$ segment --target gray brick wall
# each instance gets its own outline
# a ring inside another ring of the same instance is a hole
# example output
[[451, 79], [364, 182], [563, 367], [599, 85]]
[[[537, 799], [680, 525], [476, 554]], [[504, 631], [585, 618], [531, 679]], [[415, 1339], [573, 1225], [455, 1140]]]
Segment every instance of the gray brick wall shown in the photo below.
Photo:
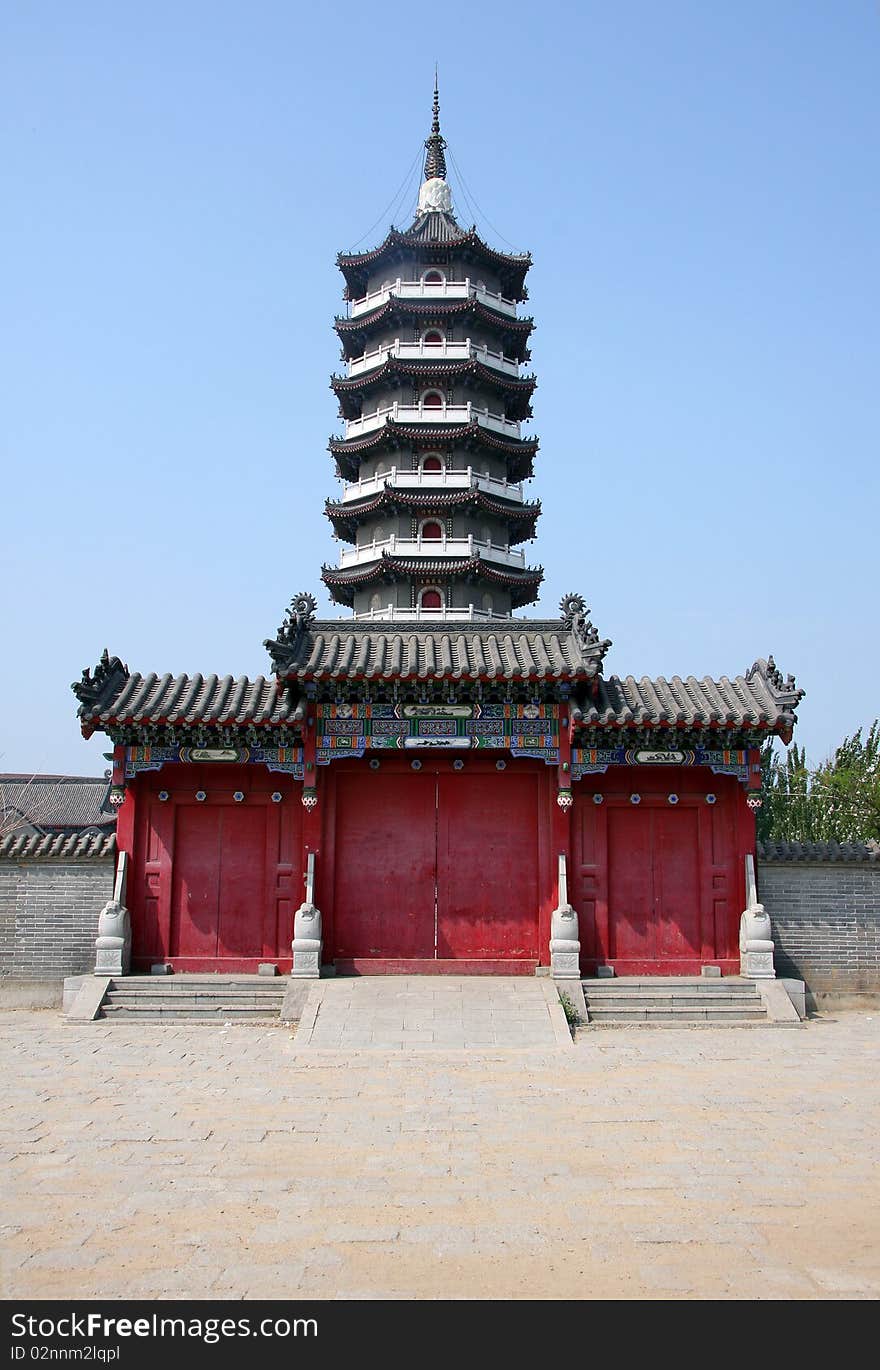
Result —
[[759, 896], [770, 914], [776, 946], [776, 974], [802, 978], [812, 992], [845, 991], [859, 993], [880, 991], [880, 861], [844, 862], [758, 861]]
[[110, 855], [80, 860], [0, 860], [0, 978], [7, 980], [60, 980], [65, 976], [91, 971], [94, 966], [94, 947], [99, 911], [113, 892], [114, 858]]

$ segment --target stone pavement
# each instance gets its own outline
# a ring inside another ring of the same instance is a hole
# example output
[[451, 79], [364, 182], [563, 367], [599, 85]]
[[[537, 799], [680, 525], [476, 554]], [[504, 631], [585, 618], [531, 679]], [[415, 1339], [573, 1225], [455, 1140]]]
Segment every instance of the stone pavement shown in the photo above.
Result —
[[859, 1012], [810, 1022], [798, 1033], [764, 1029], [587, 1031], [567, 1050], [348, 1050], [301, 1046], [284, 1027], [92, 1024], [70, 1027], [55, 1012], [0, 1013], [0, 1065], [5, 1083], [0, 1142], [3, 1169], [2, 1292], [6, 1298], [230, 1297], [559, 1298], [619, 1297], [876, 1298], [880, 1292], [880, 1018]]
[[570, 1048], [571, 1039], [553, 982], [547, 977], [518, 977], [376, 976], [322, 979], [313, 988], [297, 1034], [296, 1047], [398, 1050], [419, 1047], [435, 1050], [454, 1049], [553, 1047], [557, 1041]]

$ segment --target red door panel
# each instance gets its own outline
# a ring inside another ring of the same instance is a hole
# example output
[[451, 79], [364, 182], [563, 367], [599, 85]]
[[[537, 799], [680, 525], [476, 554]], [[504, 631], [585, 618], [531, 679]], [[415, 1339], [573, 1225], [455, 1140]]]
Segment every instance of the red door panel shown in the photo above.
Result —
[[700, 933], [700, 896], [698, 815], [695, 808], [656, 809], [650, 816], [653, 827], [654, 867], [654, 896], [657, 936], [656, 953], [661, 958], [699, 958], [702, 951]]
[[266, 898], [266, 810], [264, 806], [252, 807], [236, 805], [213, 811], [218, 823], [220, 873], [217, 951], [219, 957], [255, 957], [263, 954], [263, 910]]
[[219, 810], [199, 805], [177, 805], [175, 816], [174, 853], [172, 888], [170, 955], [174, 957], [216, 957], [220, 880], [219, 848]]
[[650, 813], [628, 806], [627, 808], [609, 808], [607, 823], [608, 841], [608, 885], [609, 959], [652, 960], [655, 956], [654, 902], [652, 885], [651, 836]]
[[435, 861], [435, 775], [413, 772], [393, 774], [367, 770], [340, 773], [337, 779], [334, 906], [335, 956], [342, 959], [375, 957], [426, 958], [434, 957]]
[[441, 959], [534, 959], [537, 954], [538, 866], [538, 784], [537, 775], [495, 772], [479, 774], [441, 773], [438, 777], [438, 827], [437, 882], [438, 911], [437, 956]]

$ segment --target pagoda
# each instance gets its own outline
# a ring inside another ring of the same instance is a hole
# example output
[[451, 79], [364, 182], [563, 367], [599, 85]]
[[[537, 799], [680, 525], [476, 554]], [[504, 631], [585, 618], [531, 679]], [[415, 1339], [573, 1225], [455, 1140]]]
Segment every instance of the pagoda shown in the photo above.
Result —
[[364, 253], [338, 255], [349, 312], [335, 321], [347, 372], [331, 377], [345, 431], [329, 443], [343, 491], [325, 507], [336, 537], [343, 543], [338, 567], [323, 567], [322, 578], [334, 602], [353, 608], [355, 620], [501, 621], [537, 598], [543, 569], [528, 565], [522, 544], [533, 537], [541, 505], [524, 496], [523, 481], [530, 478], [538, 439], [524, 434], [536, 380], [523, 372], [533, 320], [519, 315], [531, 256], [502, 254], [485, 245], [474, 228], [462, 229], [453, 212], [435, 82], [433, 115], [415, 221], [405, 232], [392, 228], [380, 247]]

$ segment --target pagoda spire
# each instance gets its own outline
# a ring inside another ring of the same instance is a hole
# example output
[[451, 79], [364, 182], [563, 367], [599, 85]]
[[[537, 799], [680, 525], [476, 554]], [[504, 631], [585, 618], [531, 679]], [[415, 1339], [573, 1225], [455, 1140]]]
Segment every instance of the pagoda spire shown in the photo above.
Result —
[[433, 115], [431, 133], [425, 143], [427, 153], [424, 170], [424, 181], [437, 178], [446, 180], [446, 164], [444, 150], [447, 145], [440, 131], [438, 75], [435, 65], [435, 82], [433, 100]]

